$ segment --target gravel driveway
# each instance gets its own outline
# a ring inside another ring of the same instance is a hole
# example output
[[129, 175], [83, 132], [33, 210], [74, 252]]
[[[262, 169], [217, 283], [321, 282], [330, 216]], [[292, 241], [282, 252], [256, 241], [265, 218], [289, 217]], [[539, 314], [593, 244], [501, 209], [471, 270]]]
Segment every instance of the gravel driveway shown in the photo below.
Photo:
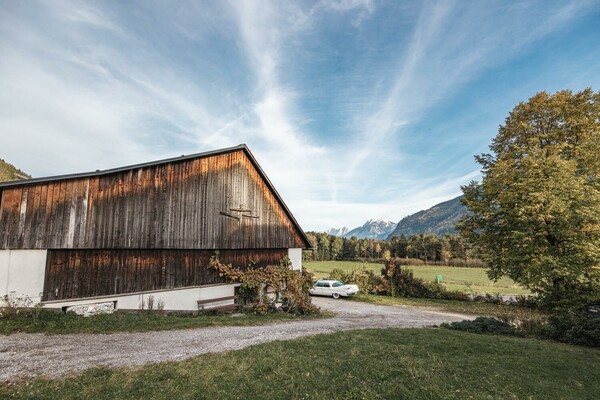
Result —
[[256, 344], [279, 340], [286, 340], [311, 335], [357, 329], [400, 327], [420, 327], [471, 318], [463, 315], [425, 311], [414, 308], [394, 307], [320, 297], [313, 297], [313, 302], [323, 309], [335, 312], [336, 316], [330, 319], [281, 322], [260, 326], [228, 327], [216, 327], [182, 330], [135, 333], [47, 335], [39, 334], [16, 334], [8, 336], [0, 336], [0, 383], [43, 375], [54, 377], [96, 366], [133, 366], [170, 360], [180, 360], [206, 353], [239, 349]]

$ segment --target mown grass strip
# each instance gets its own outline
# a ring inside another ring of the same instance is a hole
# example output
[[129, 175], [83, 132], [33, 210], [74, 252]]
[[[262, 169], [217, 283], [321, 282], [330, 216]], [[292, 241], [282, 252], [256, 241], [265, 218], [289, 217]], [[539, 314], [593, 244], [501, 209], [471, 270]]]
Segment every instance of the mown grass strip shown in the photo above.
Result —
[[0, 398], [31, 399], [212, 399], [461, 399], [469, 398], [478, 399], [498, 398], [507, 399], [591, 399], [600, 398], [600, 351], [538, 340], [476, 334], [438, 329], [385, 329], [347, 332], [303, 338], [298, 340], [263, 344], [237, 351], [219, 354], [208, 354], [185, 361], [154, 364], [132, 369], [94, 368], [79, 375], [57, 380], [40, 379], [13, 385], [0, 385]]
[[507, 305], [475, 302], [469, 301], [458, 301], [437, 299], [393, 297], [380, 295], [372, 295], [363, 293], [351, 298], [352, 300], [384, 305], [415, 307], [427, 310], [438, 311], [442, 311], [463, 314], [483, 316], [491, 316], [513, 320], [536, 320], [546, 318], [547, 314], [542, 311], [514, 305]]
[[0, 334], [8, 335], [17, 332], [55, 334], [92, 333], [135, 332], [198, 328], [214, 326], [238, 326], [257, 325], [290, 320], [323, 318], [332, 317], [333, 313], [325, 312], [302, 316], [284, 313], [278, 313], [265, 315], [243, 314], [229, 314], [203, 315], [183, 314], [165, 315], [155, 312], [144, 312], [134, 313], [122, 312], [84, 317], [71, 313], [64, 314], [45, 310], [25, 311], [11, 318], [0, 317]]

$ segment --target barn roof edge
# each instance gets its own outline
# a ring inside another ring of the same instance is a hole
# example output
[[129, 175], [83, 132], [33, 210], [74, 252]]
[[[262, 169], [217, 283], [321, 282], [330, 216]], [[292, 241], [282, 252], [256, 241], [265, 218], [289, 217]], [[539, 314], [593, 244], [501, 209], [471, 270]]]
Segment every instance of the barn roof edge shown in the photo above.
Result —
[[305, 248], [313, 248], [305, 233], [287, 206], [246, 144], [241, 144], [236, 146], [175, 157], [160, 160], [114, 168], [81, 173], [69, 174], [27, 179], [11, 181], [0, 182], [0, 189], [7, 188], [32, 185], [42, 183], [72, 179], [100, 176], [142, 168], [195, 159], [225, 154], [242, 150], [246, 154], [276, 198], [293, 224], [298, 230], [305, 244]]
[[0, 182], [0, 188], [34, 184], [39, 183], [70, 179], [99, 176], [147, 167], [200, 158], [224, 154], [248, 148], [244, 143], [237, 146], [221, 149], [197, 153], [148, 162], [113, 168], [80, 173], [41, 177], [37, 178], [25, 179], [10, 181]]

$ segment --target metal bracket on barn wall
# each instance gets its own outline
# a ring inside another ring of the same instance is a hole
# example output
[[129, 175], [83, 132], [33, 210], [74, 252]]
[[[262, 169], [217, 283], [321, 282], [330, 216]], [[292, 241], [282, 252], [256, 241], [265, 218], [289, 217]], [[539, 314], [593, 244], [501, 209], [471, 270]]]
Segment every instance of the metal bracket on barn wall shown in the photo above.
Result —
[[[220, 211], [220, 215], [226, 216], [237, 220], [240, 221], [244, 218], [254, 219], [258, 219], [261, 217], [254, 215], [252, 215], [252, 210], [244, 208], [242, 204], [237, 208], [230, 208], [229, 211], [230, 212]], [[232, 214], [234, 213], [239, 213], [239, 216]]]

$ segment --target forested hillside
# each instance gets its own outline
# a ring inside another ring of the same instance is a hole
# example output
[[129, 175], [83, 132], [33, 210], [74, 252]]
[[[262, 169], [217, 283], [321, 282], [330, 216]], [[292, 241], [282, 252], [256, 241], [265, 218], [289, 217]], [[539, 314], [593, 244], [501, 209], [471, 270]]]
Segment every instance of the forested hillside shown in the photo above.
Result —
[[0, 181], [6, 181], [22, 179], [31, 178], [31, 176], [18, 169], [13, 165], [7, 162], [0, 158]]
[[455, 225], [467, 212], [465, 206], [460, 202], [461, 196], [451, 200], [437, 204], [429, 209], [421, 211], [403, 218], [397, 225], [393, 232], [389, 235], [388, 240], [395, 236], [400, 236], [403, 234], [407, 236], [418, 234], [434, 234], [441, 236], [448, 234], [456, 233]]

